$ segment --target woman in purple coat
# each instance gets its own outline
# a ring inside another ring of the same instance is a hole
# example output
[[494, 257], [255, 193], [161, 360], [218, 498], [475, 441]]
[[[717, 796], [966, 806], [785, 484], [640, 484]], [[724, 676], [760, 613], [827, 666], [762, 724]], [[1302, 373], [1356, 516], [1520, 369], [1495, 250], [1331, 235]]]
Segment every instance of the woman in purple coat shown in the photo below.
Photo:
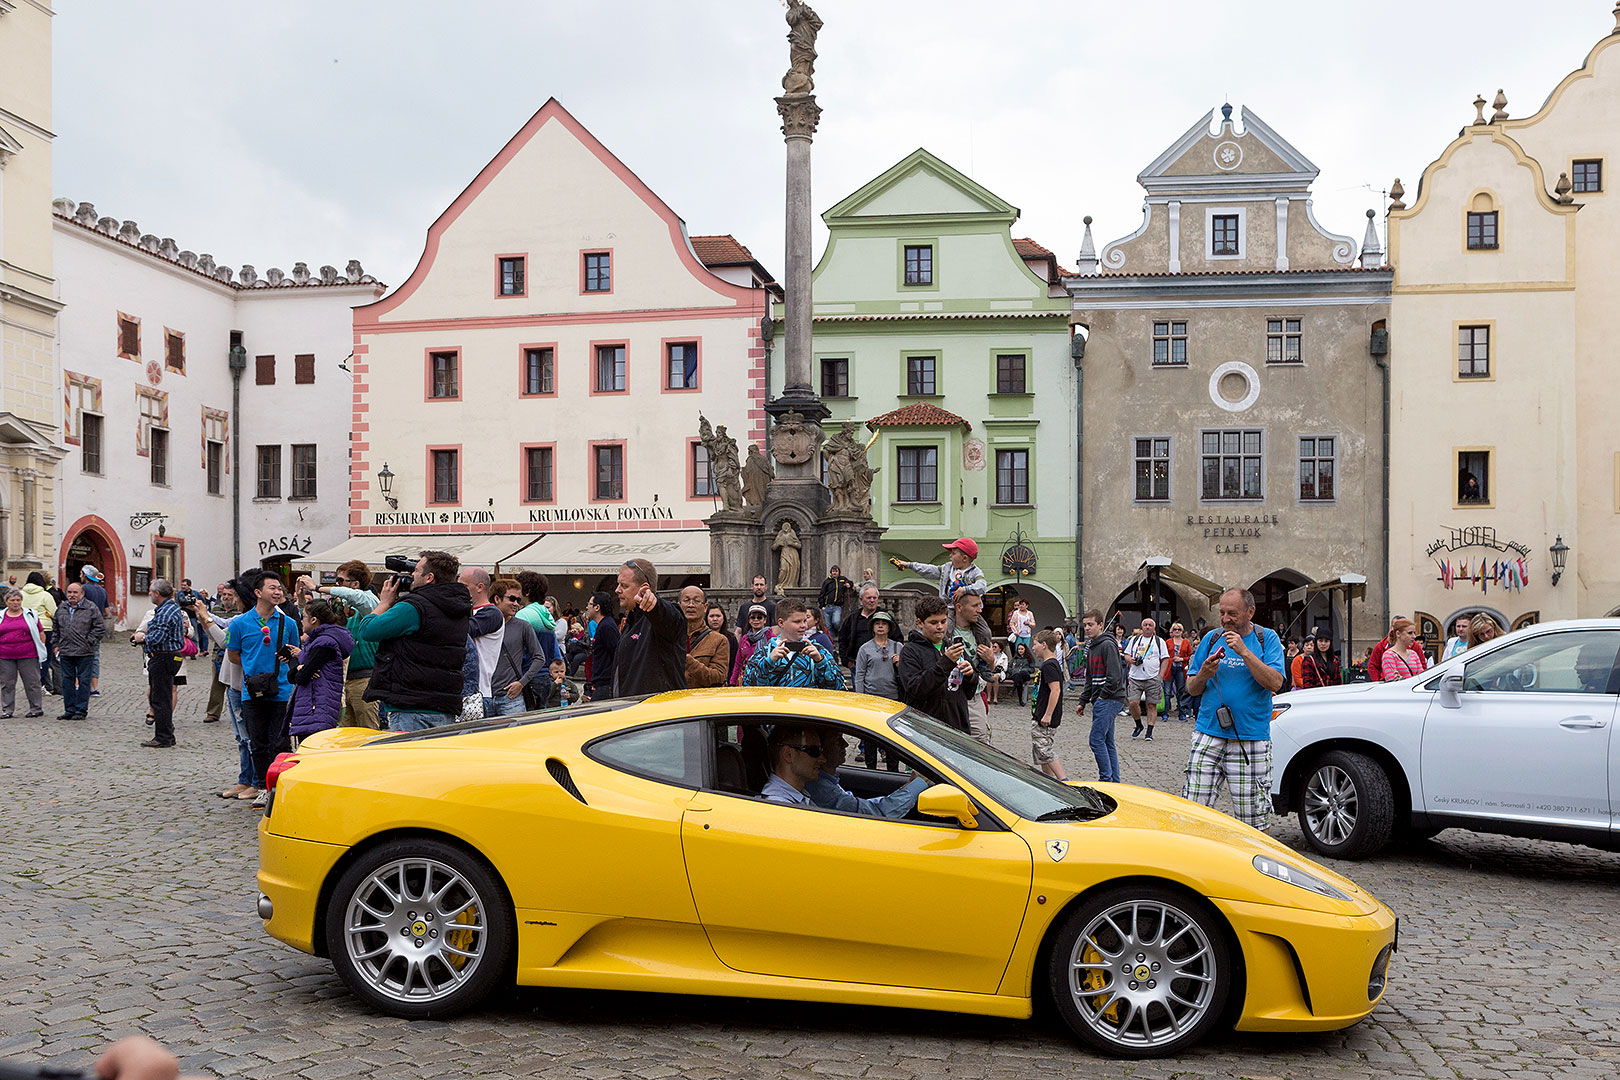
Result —
[[343, 624], [342, 615], [329, 600], [315, 599], [306, 605], [303, 612], [304, 648], [295, 653], [292, 646], [286, 646], [293, 691], [288, 710], [288, 726], [295, 750], [298, 741], [318, 731], [336, 727], [341, 714], [344, 679], [344, 662], [354, 649], [353, 638]]

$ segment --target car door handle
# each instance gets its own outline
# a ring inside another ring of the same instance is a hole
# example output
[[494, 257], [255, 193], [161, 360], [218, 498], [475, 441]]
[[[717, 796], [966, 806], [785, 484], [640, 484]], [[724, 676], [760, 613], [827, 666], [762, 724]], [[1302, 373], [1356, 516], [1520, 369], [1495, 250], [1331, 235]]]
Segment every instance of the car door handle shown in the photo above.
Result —
[[1561, 721], [1559, 726], [1568, 729], [1600, 729], [1606, 727], [1607, 721], [1587, 716], [1574, 716]]

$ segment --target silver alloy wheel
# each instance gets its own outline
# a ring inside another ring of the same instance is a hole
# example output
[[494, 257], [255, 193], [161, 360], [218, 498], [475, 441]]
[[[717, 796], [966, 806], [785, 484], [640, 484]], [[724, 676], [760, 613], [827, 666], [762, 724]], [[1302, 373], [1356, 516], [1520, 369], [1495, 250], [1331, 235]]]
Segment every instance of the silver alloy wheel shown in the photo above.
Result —
[[1359, 809], [1359, 796], [1354, 782], [1345, 770], [1334, 764], [1322, 764], [1312, 774], [1303, 794], [1304, 815], [1311, 834], [1324, 845], [1336, 847], [1345, 843], [1355, 830]]
[[1108, 1042], [1124, 1047], [1143, 1049], [1160, 1046], [1182, 1037], [1205, 1017], [1212, 1005], [1218, 972], [1215, 952], [1204, 929], [1197, 920], [1179, 907], [1156, 900], [1122, 902], [1099, 913], [1080, 934], [1071, 953], [1069, 987], [1082, 1021]]
[[395, 860], [376, 869], [351, 895], [346, 912], [344, 945], [357, 974], [378, 993], [399, 1002], [428, 1003], [444, 998], [466, 983], [483, 961], [488, 934], [486, 903], [466, 877], [445, 862], [426, 857]]

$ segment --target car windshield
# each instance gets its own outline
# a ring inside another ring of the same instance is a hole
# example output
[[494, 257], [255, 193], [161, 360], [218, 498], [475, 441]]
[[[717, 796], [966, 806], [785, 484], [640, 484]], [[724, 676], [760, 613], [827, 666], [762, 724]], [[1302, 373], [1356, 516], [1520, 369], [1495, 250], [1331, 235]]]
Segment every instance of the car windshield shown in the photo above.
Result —
[[1023, 818], [1033, 820], [1086, 820], [1111, 813], [1115, 802], [1089, 788], [1077, 788], [1037, 772], [1012, 757], [909, 707], [890, 719], [890, 728], [913, 742], [1004, 807]]

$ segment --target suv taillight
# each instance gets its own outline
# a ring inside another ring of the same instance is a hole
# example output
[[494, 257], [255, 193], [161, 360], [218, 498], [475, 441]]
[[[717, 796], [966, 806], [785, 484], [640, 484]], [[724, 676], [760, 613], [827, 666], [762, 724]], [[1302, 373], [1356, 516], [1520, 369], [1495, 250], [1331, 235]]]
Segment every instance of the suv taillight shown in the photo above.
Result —
[[266, 790], [272, 791], [276, 788], [279, 777], [285, 771], [298, 763], [300, 759], [296, 754], [284, 753], [276, 756], [266, 772]]

